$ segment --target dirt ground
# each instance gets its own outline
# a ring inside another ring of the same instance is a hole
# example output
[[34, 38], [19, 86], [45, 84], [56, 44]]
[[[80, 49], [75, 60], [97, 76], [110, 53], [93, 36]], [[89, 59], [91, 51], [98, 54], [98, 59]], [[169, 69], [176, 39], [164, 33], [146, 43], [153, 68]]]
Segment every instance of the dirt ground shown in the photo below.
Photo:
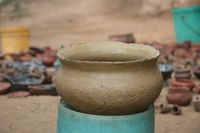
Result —
[[[131, 10], [130, 5], [117, 2], [115, 3], [111, 0], [88, 0], [83, 1], [75, 0], [72, 1], [68, 0], [62, 0], [58, 1], [54, 0], [49, 1], [45, 0], [41, 1], [37, 0], [35, 2], [31, 2], [23, 5], [28, 15], [18, 18], [9, 17], [10, 14], [6, 12], [0, 15], [1, 19], [0, 28], [15, 26], [24, 26], [30, 28], [30, 45], [39, 47], [50, 46], [53, 48], [57, 49], [62, 45], [68, 45], [72, 43], [108, 40], [109, 35], [129, 33], [133, 33], [134, 36], [137, 42], [150, 42], [154, 41], [170, 43], [171, 42], [175, 42], [175, 37], [174, 33], [173, 20], [170, 12], [154, 16], [143, 16], [133, 15], [137, 8], [136, 4]], [[30, 96], [26, 98], [16, 98], [10, 99], [5, 95], [0, 95], [0, 133], [56, 133], [57, 107], [61, 96]], [[181, 107], [182, 111], [182, 114], [177, 116], [170, 114], [161, 114], [156, 111], [155, 120], [155, 133], [200, 133], [200, 113], [194, 111], [192, 102], [189, 106]], [[164, 87], [156, 102], [162, 102], [167, 103], [165, 96], [166, 96], [168, 87]], [[191, 94], [196, 95], [197, 91], [193, 91]], [[199, 82], [194, 76], [193, 78], [198, 83]], [[128, 11], [125, 6], [130, 6]]]

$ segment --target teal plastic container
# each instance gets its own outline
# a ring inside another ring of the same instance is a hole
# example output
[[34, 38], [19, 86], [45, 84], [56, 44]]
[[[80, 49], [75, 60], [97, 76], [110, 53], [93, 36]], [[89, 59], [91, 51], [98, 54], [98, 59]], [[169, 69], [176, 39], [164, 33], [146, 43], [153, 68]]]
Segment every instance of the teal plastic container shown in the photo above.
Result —
[[155, 113], [155, 109], [153, 104], [150, 106], [144, 111], [143, 112], [131, 115], [116, 116], [112, 116], [94, 115], [82, 113], [72, 110], [62, 99], [59, 104], [58, 107], [57, 130], [57, 133], [154, 133]]
[[178, 43], [182, 43], [184, 41], [189, 41], [193, 44], [195, 44], [200, 43], [200, 6], [192, 6], [194, 7], [181, 8], [177, 8], [172, 10], [174, 23], [176, 36], [176, 40]]

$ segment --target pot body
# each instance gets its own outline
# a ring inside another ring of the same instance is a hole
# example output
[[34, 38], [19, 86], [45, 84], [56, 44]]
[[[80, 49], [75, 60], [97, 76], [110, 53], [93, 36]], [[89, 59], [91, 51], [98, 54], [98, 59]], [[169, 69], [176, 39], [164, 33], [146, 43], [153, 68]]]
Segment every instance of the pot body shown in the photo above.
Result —
[[171, 88], [173, 89], [169, 89], [168, 92], [167, 96], [166, 97], [167, 101], [172, 104], [176, 104], [180, 106], [184, 106], [189, 105], [192, 99], [192, 96], [188, 88]]
[[90, 62], [76, 61], [62, 60], [61, 58], [62, 65], [57, 73], [56, 80], [56, 88], [58, 93], [67, 104], [72, 108], [79, 111], [92, 114], [114, 115], [125, 114], [137, 113], [145, 109], [152, 104], [159, 95], [161, 91], [163, 84], [162, 74], [158, 68], [156, 63], [157, 59], [153, 59], [145, 61], [137, 62], [125, 62], [127, 63], [119, 62], [120, 63], [112, 62]]
[[191, 76], [191, 72], [190, 69], [181, 69], [179, 70], [175, 70], [175, 75], [174, 75], [176, 79], [190, 79], [192, 75]]

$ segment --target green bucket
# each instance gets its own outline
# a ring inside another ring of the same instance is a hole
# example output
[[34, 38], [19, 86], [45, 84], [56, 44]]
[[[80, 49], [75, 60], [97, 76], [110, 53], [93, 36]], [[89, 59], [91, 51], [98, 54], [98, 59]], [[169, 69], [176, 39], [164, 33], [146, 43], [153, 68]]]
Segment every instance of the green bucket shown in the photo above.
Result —
[[184, 41], [189, 41], [193, 44], [195, 44], [200, 43], [200, 6], [192, 6], [194, 7], [178, 8], [172, 10], [174, 22], [176, 36], [176, 40], [178, 43], [182, 43]]

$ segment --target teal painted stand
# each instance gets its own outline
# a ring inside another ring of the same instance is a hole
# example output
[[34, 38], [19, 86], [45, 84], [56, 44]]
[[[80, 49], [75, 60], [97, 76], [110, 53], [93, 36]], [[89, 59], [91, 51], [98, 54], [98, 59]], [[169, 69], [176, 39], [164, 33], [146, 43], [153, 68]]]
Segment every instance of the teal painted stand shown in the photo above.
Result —
[[154, 131], [155, 109], [153, 104], [144, 111], [143, 112], [131, 115], [115, 116], [94, 115], [82, 113], [73, 110], [62, 100], [61, 100], [58, 106], [57, 130], [57, 133], [154, 133]]
[[195, 44], [200, 43], [200, 6], [192, 6], [194, 7], [181, 8], [177, 8], [172, 10], [173, 17], [175, 29], [176, 37], [176, 39], [178, 43], [182, 43], [184, 41], [191, 41], [192, 44]]

